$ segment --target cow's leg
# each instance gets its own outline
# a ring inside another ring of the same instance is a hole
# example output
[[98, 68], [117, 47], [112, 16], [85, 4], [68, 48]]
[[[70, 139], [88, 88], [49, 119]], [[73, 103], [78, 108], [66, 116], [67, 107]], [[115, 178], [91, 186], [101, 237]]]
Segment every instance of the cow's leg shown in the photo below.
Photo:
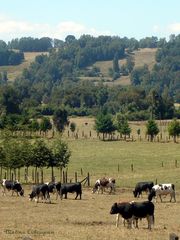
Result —
[[76, 196], [75, 199], [77, 199], [77, 198], [79, 194], [80, 193], [76, 192]]
[[49, 192], [46, 192], [46, 198], [49, 204], [50, 202], [51, 204], [50, 196]]
[[14, 192], [14, 190], [12, 190], [12, 192], [11, 196], [13, 196]]
[[162, 198], [160, 193], [159, 196], [159, 197], [162, 203]]
[[119, 212], [116, 216], [116, 227], [118, 227], [119, 223], [119, 219], [120, 215]]
[[170, 201], [171, 203], [173, 197], [174, 201], [175, 203], [176, 201], [175, 194], [174, 190], [170, 195], [171, 196]]
[[137, 217], [133, 217], [132, 220], [132, 225], [136, 228], [138, 228], [138, 218]]
[[67, 199], [67, 191], [65, 194], [65, 199]]
[[152, 227], [154, 221], [153, 220], [153, 216], [152, 215], [148, 215], [147, 217], [148, 225], [148, 229], [151, 230], [152, 228]]
[[6, 190], [4, 186], [2, 190], [2, 195], [5, 196], [6, 194]]
[[130, 229], [132, 228], [132, 218], [128, 218], [130, 219], [127, 219], [127, 224], [128, 224], [127, 228]]

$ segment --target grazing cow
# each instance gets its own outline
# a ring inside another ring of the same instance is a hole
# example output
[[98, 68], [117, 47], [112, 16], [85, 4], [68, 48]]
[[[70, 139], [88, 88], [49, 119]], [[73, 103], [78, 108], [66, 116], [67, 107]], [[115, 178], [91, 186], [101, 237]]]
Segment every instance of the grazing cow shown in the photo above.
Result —
[[142, 192], [145, 191], [143, 192], [148, 192], [149, 190], [149, 193], [154, 185], [155, 184], [151, 181], [148, 182], [138, 182], [135, 187], [135, 190], [133, 191], [134, 197], [139, 197], [141, 195], [142, 197]]
[[18, 181], [14, 181], [3, 179], [1, 183], [1, 184], [3, 188], [3, 192], [2, 190], [3, 195], [6, 195], [6, 190], [10, 191], [11, 189], [12, 193], [12, 197], [15, 191], [17, 194], [17, 196], [24, 196], [24, 191], [21, 185]]
[[95, 184], [93, 188], [92, 193], [95, 193], [97, 191], [99, 193], [101, 189], [101, 193], [103, 194], [103, 192], [104, 192], [106, 188], [110, 188], [110, 190], [109, 194], [112, 194], [110, 193], [115, 192], [115, 179], [113, 178], [105, 179], [107, 178], [101, 178], [103, 179], [98, 179]]
[[60, 196], [61, 182], [48, 182], [45, 184], [47, 184], [49, 192], [50, 193], [56, 194], [56, 201], [58, 197], [59, 194]]
[[174, 184], [168, 183], [170, 184], [162, 184], [154, 185], [148, 197], [148, 200], [151, 201], [152, 201], [152, 199], [156, 197], [156, 202], [158, 197], [158, 195], [162, 203], [162, 200], [161, 195], [165, 195], [165, 196], [169, 194], [170, 194], [170, 203], [173, 197], [174, 201], [175, 202], [176, 202], [175, 193], [175, 188]]
[[[111, 208], [110, 214], [117, 214], [116, 221], [116, 226], [118, 226], [119, 217], [119, 213], [128, 223], [128, 227], [131, 228], [133, 220], [136, 220], [136, 223], [137, 223], [137, 219], [142, 218], [147, 218], [148, 224], [148, 229], [151, 229], [154, 222], [154, 205], [153, 203], [148, 201], [143, 201], [145, 202], [130, 202], [114, 203]], [[137, 227], [139, 226], [136, 224], [136, 228]]]
[[50, 204], [51, 202], [49, 193], [49, 189], [47, 184], [39, 184], [41, 185], [37, 185], [33, 186], [33, 188], [31, 194], [29, 194], [29, 200], [33, 201], [31, 200], [35, 199], [35, 202], [38, 203], [39, 201], [40, 196], [45, 201], [47, 200]]
[[79, 196], [81, 200], [82, 190], [82, 186], [80, 182], [76, 182], [78, 183], [67, 183], [61, 184], [60, 194], [61, 200], [63, 197], [63, 195], [65, 195], [65, 199], [67, 199], [67, 195], [68, 191], [70, 193], [74, 193], [75, 191], [76, 195], [75, 199], [77, 199], [78, 195]]

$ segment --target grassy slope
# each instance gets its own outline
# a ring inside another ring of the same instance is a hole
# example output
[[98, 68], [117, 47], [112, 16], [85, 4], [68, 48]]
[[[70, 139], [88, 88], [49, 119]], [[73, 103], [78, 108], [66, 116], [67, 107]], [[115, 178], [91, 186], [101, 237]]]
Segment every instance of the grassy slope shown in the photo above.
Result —
[[8, 80], [11, 81], [15, 80], [15, 78], [21, 74], [24, 68], [25, 68], [29, 67], [30, 63], [34, 61], [35, 57], [41, 54], [48, 54], [44, 52], [45, 53], [37, 52], [28, 52], [24, 53], [25, 60], [24, 61], [24, 62], [19, 65], [15, 66], [0, 66], [0, 72], [6, 71], [8, 76]]
[[[157, 50], [158, 49], [154, 49], [146, 48], [145, 49], [141, 49], [137, 51], [135, 51], [133, 56], [135, 61], [135, 67], [139, 67], [145, 65], [143, 64], [147, 64], [150, 70], [151, 70], [153, 66], [155, 63], [155, 54]], [[100, 70], [106, 80], [108, 80], [108, 84], [111, 85], [129, 85], [130, 83], [130, 77], [128, 76], [123, 76], [115, 81], [114, 82], [110, 82], [113, 80], [110, 78], [109, 79], [108, 70], [110, 68], [112, 68], [112, 61], [103, 61], [99, 62], [96, 62], [94, 65], [100, 68]], [[119, 61], [120, 66], [123, 64], [125, 64], [126, 60], [124, 59], [123, 59]]]
[[[26, 52], [28, 53], [24, 53], [25, 57], [25, 61], [21, 64], [17, 66], [0, 66], [0, 72], [5, 71], [7, 71], [8, 77], [9, 80], [12, 81], [19, 75], [22, 73], [23, 69], [28, 67], [29, 66], [31, 62], [33, 62], [36, 56], [42, 54], [46, 54], [48, 53], [34, 52]], [[149, 67], [149, 69], [152, 69], [152, 67], [155, 62], [155, 55], [156, 49], [152, 49], [146, 48], [147, 49], [142, 49], [134, 52], [135, 66], [135, 67], [142, 66], [146, 63]], [[123, 76], [112, 83], [112, 79], [108, 76], [108, 69], [113, 67], [112, 66], [112, 61], [103, 61], [99, 62], [96, 62], [94, 65], [100, 68], [105, 80], [106, 80], [109, 85], [128, 85], [130, 84], [130, 80], [129, 76]], [[80, 79], [85, 80], [89, 80], [96, 81], [96, 82], [101, 80], [101, 78], [99, 77], [92, 78], [88, 77], [83, 77]], [[120, 65], [124, 64], [127, 60], [123, 59], [119, 61]]]

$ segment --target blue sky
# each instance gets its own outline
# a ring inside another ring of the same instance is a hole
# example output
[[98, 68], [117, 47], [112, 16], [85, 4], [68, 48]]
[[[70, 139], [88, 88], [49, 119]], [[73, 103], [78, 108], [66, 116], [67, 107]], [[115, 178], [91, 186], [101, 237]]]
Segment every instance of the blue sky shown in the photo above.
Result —
[[1, 0], [0, 9], [0, 38], [6, 42], [14, 38], [26, 37], [30, 36], [39, 38], [45, 36], [64, 40], [67, 35], [72, 34], [78, 38], [83, 34], [89, 34], [94, 36], [103, 35], [107, 35], [124, 37], [125, 36], [129, 38], [133, 37], [139, 39], [149, 36], [165, 37], [168, 39], [170, 34], [180, 35], [180, 0], [68, 0]]

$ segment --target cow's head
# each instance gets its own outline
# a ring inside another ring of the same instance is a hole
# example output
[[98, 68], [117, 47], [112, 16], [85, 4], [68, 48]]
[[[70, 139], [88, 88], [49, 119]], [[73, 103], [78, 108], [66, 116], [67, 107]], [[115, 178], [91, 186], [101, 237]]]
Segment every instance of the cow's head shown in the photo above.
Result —
[[19, 196], [24, 196], [24, 190], [22, 189], [19, 194], [21, 195]]
[[98, 188], [100, 185], [99, 181], [97, 180], [92, 190], [92, 193], [95, 193], [98, 189]]
[[135, 190], [133, 192], [135, 199], [137, 196], [138, 192]]
[[32, 201], [35, 196], [35, 193], [33, 191], [30, 195], [29, 193], [29, 201]]
[[111, 208], [110, 213], [111, 214], [117, 214], [118, 212], [118, 208], [117, 203], [114, 203]]
[[156, 192], [153, 188], [148, 196], [148, 200], [151, 201], [152, 201], [152, 199], [156, 196]]

